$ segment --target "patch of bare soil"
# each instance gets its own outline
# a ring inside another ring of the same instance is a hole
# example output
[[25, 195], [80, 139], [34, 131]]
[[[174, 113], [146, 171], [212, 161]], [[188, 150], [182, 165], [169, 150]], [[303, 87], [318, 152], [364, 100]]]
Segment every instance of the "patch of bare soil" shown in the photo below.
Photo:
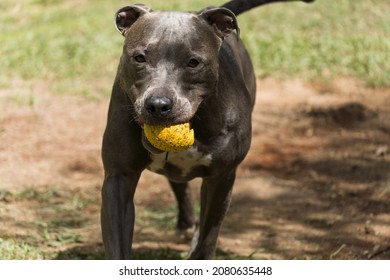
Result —
[[[390, 259], [390, 89], [367, 89], [355, 80], [341, 79], [325, 84], [306, 84], [298, 80], [280, 81], [266, 79], [258, 81], [258, 93], [253, 118], [253, 137], [251, 151], [240, 167], [234, 191], [232, 204], [219, 239], [219, 251], [246, 257], [265, 259]], [[90, 251], [101, 250], [99, 218], [100, 190], [103, 174], [100, 156], [101, 137], [104, 130], [108, 100], [94, 101], [74, 96], [61, 96], [50, 94], [45, 85], [29, 84], [16, 81], [13, 88], [0, 91], [0, 190], [14, 192], [29, 188], [44, 191], [54, 187], [65, 192], [59, 195], [58, 204], [66, 203], [71, 194], [79, 194], [84, 199], [89, 198], [92, 202], [79, 210], [84, 221], [76, 230], [82, 239], [52, 249], [62, 251], [80, 247]], [[40, 234], [33, 222], [45, 220], [48, 215], [53, 219], [53, 213], [42, 213], [31, 200], [8, 199], [0, 194], [0, 236], [16, 237]], [[146, 207], [174, 205], [174, 199], [165, 180], [156, 174], [144, 172], [136, 196], [138, 214]], [[167, 248], [185, 252], [189, 246], [176, 240], [173, 228], [164, 232], [152, 225], [136, 227], [135, 250]], [[198, 197], [199, 179], [192, 182], [194, 197]]]

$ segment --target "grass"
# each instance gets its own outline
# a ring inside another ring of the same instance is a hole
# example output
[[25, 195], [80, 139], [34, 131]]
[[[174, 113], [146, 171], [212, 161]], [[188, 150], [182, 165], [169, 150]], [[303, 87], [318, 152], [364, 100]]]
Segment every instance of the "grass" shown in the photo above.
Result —
[[388, 36], [390, 29], [390, 19], [387, 15], [390, 11], [390, 3], [385, 0], [356, 0], [352, 1], [346, 0], [317, 0], [313, 5], [298, 4], [292, 5], [282, 4], [265, 6], [260, 10], [255, 10], [244, 16], [247, 20], [242, 21], [242, 30], [258, 30], [258, 32], [243, 32], [243, 38], [247, 43], [257, 70], [258, 75], [263, 76], [274, 75], [288, 77], [293, 76], [308, 79], [332, 79], [338, 76], [352, 76], [365, 81], [368, 86], [375, 87], [390, 85], [390, 64], [387, 58], [390, 48], [390, 41]]
[[[390, 32], [390, 3], [386, 0], [317, 0], [314, 4], [292, 3], [273, 4], [256, 9], [239, 17], [242, 36], [249, 49], [259, 76], [296, 77], [307, 79], [327, 79], [339, 76], [352, 76], [363, 80], [372, 87], [387, 86], [390, 82], [390, 63], [387, 57], [390, 50], [390, 37], [385, 35]], [[113, 24], [113, 15], [119, 7], [129, 4], [122, 1], [104, 1], [24, 0], [16, 2], [9, 0], [5, 0], [0, 3], [0, 29], [2, 58], [0, 62], [0, 84], [4, 87], [12, 86], [12, 79], [35, 80], [43, 80], [50, 85], [50, 89], [61, 94], [73, 94], [84, 95], [88, 97], [108, 96], [121, 51], [123, 38], [115, 30]], [[226, 2], [218, 0], [212, 2], [203, 0], [183, 1], [161, 1], [151, 0], [142, 2], [156, 9], [196, 10], [211, 4], [218, 5]]]
[[11, 239], [7, 240], [2, 238], [0, 238], [0, 259], [6, 260], [7, 259], [44, 259], [45, 255], [39, 250], [39, 248], [32, 246], [24, 242], [21, 242], [15, 241]]
[[20, 233], [11, 234], [6, 230], [0, 231], [0, 259], [52, 259], [65, 247], [70, 244], [74, 245], [83, 243], [82, 237], [79, 232], [88, 222], [88, 218], [79, 214], [92, 202], [90, 198], [82, 197], [77, 193], [66, 192], [56, 187], [48, 187], [44, 190], [40, 191], [33, 187], [25, 187], [19, 191], [13, 192], [6, 190], [0, 190], [0, 202], [6, 213], [13, 212], [13, 208], [7, 208], [7, 205], [15, 205], [14, 207], [18, 207], [17, 205], [23, 205], [20, 208], [24, 213], [35, 216], [32, 222], [31, 219], [12, 215], [14, 222], [8, 224], [16, 228], [23, 227], [24, 230]]

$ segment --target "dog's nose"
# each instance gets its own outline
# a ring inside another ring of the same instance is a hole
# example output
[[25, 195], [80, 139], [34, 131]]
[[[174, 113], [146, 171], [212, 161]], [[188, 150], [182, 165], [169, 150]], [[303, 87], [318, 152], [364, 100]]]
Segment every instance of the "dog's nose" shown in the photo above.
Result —
[[148, 98], [147, 99], [145, 105], [146, 106], [146, 110], [153, 115], [165, 115], [170, 112], [173, 106], [173, 100], [167, 97], [160, 97], [152, 96]]
[[172, 110], [173, 104], [173, 103], [171, 99], [166, 97], [159, 97], [151, 96], [153, 97], [149, 97], [146, 101], [146, 109], [149, 113], [154, 114], [160, 114], [162, 115], [167, 113]]

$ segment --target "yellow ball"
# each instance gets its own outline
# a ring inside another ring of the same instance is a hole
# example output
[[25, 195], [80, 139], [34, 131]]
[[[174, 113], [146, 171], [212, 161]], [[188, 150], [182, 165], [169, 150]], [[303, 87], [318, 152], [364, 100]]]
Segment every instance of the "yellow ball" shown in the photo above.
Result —
[[193, 129], [190, 129], [190, 123], [184, 123], [186, 124], [181, 124], [169, 126], [159, 125], [144, 125], [144, 133], [147, 139], [154, 147], [163, 151], [170, 152], [177, 152], [189, 149], [193, 145], [194, 141], [194, 133]]

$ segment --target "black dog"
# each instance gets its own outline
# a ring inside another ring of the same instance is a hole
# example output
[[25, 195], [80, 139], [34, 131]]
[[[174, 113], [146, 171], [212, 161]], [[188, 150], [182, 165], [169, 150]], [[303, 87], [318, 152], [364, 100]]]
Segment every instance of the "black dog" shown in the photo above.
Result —
[[[105, 173], [102, 197], [101, 221], [106, 257], [112, 259], [130, 258], [134, 223], [134, 207], [133, 198], [140, 175], [145, 168], [164, 175], [168, 178], [178, 202], [179, 211], [177, 228], [184, 231], [194, 226], [194, 216], [187, 182], [196, 177], [202, 177], [201, 196], [201, 208], [199, 225], [194, 235], [189, 259], [207, 259], [213, 256], [219, 231], [229, 206], [237, 167], [247, 154], [251, 140], [251, 115], [255, 100], [256, 81], [250, 57], [238, 36], [239, 32], [236, 15], [257, 6], [278, 0], [232, 1], [219, 8], [210, 7], [196, 13], [182, 12], [152, 12], [147, 6], [135, 5], [125, 7], [116, 12], [115, 21], [117, 28], [126, 39], [112, 93], [102, 151]], [[195, 131], [195, 142], [192, 148], [182, 152], [166, 154], [153, 147], [144, 136], [143, 124], [179, 124], [188, 122]]]

